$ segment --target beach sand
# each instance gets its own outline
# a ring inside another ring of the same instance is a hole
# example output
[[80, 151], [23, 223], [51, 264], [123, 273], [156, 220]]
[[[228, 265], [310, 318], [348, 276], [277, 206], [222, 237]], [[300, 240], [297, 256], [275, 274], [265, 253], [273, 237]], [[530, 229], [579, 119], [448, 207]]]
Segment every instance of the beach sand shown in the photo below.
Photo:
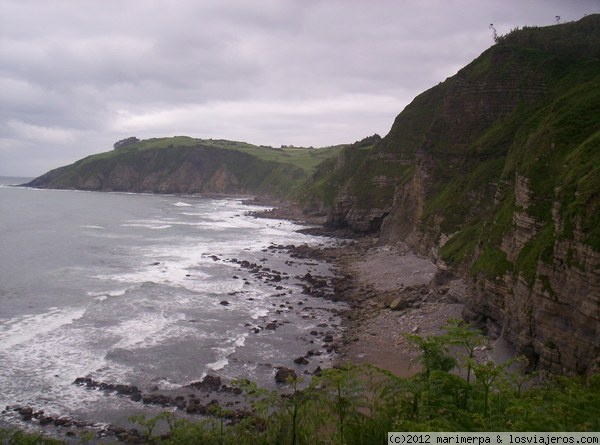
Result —
[[[418, 354], [405, 338], [405, 334], [417, 334], [423, 336], [442, 334], [442, 328], [450, 318], [461, 318], [463, 305], [459, 303], [463, 285], [459, 279], [443, 284], [434, 284], [438, 268], [428, 259], [420, 257], [403, 246], [378, 246], [376, 238], [365, 238], [354, 242], [351, 248], [341, 255], [339, 262], [343, 274], [353, 281], [353, 286], [349, 286], [345, 291], [344, 299], [354, 303], [345, 320], [344, 344], [339, 349], [338, 364], [349, 363], [369, 363], [400, 376], [410, 376], [419, 370], [414, 362]], [[395, 303], [396, 309], [389, 309]]]

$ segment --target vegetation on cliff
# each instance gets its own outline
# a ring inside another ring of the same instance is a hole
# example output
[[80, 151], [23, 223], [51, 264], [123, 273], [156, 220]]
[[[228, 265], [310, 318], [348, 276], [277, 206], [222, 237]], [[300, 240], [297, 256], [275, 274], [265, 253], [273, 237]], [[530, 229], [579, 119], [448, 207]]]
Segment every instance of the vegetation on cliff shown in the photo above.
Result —
[[555, 370], [585, 372], [599, 355], [600, 257], [600, 55], [600, 15], [590, 15], [576, 22], [540, 28], [528, 27], [499, 37], [494, 45], [457, 74], [418, 96], [396, 119], [389, 134], [371, 148], [349, 157], [349, 148], [339, 156], [339, 163], [351, 158], [353, 173], [342, 174], [332, 159], [326, 168], [318, 169], [313, 184], [334, 184], [321, 199], [330, 205], [329, 220], [332, 225], [348, 226], [358, 231], [378, 230], [383, 242], [405, 241], [422, 254], [432, 254], [469, 278], [471, 298], [466, 301], [471, 313], [484, 324], [495, 323], [518, 347], [530, 350], [532, 358], [540, 357], [542, 364]]
[[382, 139], [379, 135], [375, 134], [343, 148], [338, 155], [329, 158], [318, 165], [313, 174], [296, 192], [294, 196], [307, 212], [322, 212], [334, 205], [334, 200], [339, 194], [343, 185], [352, 179], [355, 184], [360, 184], [360, 179], [355, 176], [373, 146]]
[[113, 191], [169, 193], [197, 193], [258, 194], [274, 197], [282, 197], [287, 195], [313, 172], [317, 165], [325, 159], [338, 153], [341, 147], [330, 147], [318, 149], [289, 147], [283, 148], [261, 147], [241, 142], [221, 140], [205, 140], [179, 136], [142, 140], [132, 137], [116, 142], [115, 150], [86, 157], [70, 165], [53, 170], [26, 185], [37, 187]]

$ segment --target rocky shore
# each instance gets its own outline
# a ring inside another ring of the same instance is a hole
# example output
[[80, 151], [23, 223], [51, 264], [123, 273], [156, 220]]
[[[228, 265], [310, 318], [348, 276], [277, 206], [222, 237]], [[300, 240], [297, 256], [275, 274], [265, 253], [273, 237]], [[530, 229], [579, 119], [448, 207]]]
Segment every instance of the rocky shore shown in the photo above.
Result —
[[[414, 332], [424, 336], [438, 333], [449, 318], [461, 318], [463, 307], [460, 302], [463, 285], [461, 281], [448, 276], [428, 259], [420, 257], [405, 247], [380, 245], [377, 236], [357, 237], [348, 232], [323, 228], [315, 225], [322, 221], [315, 217], [307, 219], [292, 206], [281, 206], [273, 210], [256, 214], [255, 217], [284, 218], [311, 225], [301, 230], [312, 234], [340, 238], [333, 246], [312, 247], [307, 245], [269, 246], [276, 251], [284, 251], [298, 263], [325, 262], [330, 264], [335, 275], [326, 277], [308, 273], [298, 278], [302, 284], [302, 293], [315, 297], [346, 302], [347, 309], [338, 313], [342, 318], [342, 327], [324, 325], [309, 333], [314, 347], [292, 363], [278, 364], [273, 369], [275, 383], [282, 393], [289, 389], [288, 380], [302, 374], [307, 377], [320, 374], [319, 359], [322, 354], [334, 355], [334, 366], [368, 363], [402, 376], [416, 372], [413, 362], [416, 356], [403, 335]], [[77, 377], [73, 383], [87, 390], [103, 392], [106, 396], [124, 398], [141, 405], [156, 408], [156, 412], [167, 410], [192, 418], [218, 412], [233, 423], [249, 413], [241, 390], [217, 375], [208, 375], [202, 380], [177, 389], [140, 388], [115, 382], [100, 382], [88, 377]], [[44, 413], [41, 407], [13, 405], [5, 407], [4, 414], [19, 417], [22, 422], [54, 429], [58, 436], [75, 436], [83, 430], [93, 431], [96, 437], [111, 437], [134, 443], [141, 438], [139, 430], [130, 423], [118, 424], [98, 424]], [[276, 291], [281, 282], [290, 278], [286, 274], [261, 265], [233, 259], [226, 259], [243, 270], [247, 270], [257, 279], [270, 283]], [[278, 329], [278, 321], [261, 326], [248, 326], [257, 331]], [[302, 298], [297, 298], [295, 305], [302, 305]], [[299, 306], [293, 309], [304, 310], [311, 308]], [[226, 260], [214, 255], [214, 261]], [[224, 299], [221, 304], [226, 306], [231, 303]]]
[[[276, 206], [272, 210], [256, 213], [256, 217], [287, 219], [310, 226], [300, 231], [307, 233], [344, 239], [336, 247], [314, 248], [303, 246], [294, 248], [294, 255], [329, 262], [336, 272], [337, 278], [334, 283], [333, 298], [348, 303], [350, 309], [343, 314], [343, 329], [341, 341], [335, 345], [337, 354], [336, 363], [340, 365], [347, 363], [361, 364], [368, 363], [402, 376], [407, 376], [417, 372], [414, 361], [418, 353], [409, 346], [404, 334], [435, 335], [442, 333], [442, 328], [450, 318], [462, 318], [465, 283], [432, 263], [430, 259], [419, 256], [401, 243], [392, 246], [381, 243], [377, 235], [360, 236], [346, 228], [328, 228], [324, 226], [325, 217], [305, 214], [293, 204], [278, 202], [268, 204]], [[491, 355], [492, 349], [486, 352]]]
[[442, 328], [450, 318], [461, 318], [463, 306], [460, 302], [464, 286], [462, 281], [448, 276], [428, 259], [420, 257], [402, 246], [380, 246], [377, 237], [369, 236], [346, 241], [333, 248], [313, 249], [306, 247], [296, 249], [296, 254], [332, 262], [338, 277], [334, 286], [334, 299], [347, 302], [350, 308], [343, 314], [343, 327], [342, 338], [336, 349], [338, 353], [336, 363], [340, 365], [347, 363], [361, 364], [368, 363], [402, 376], [406, 376], [418, 371], [412, 364], [417, 355], [405, 339], [404, 334], [435, 335], [442, 332]]

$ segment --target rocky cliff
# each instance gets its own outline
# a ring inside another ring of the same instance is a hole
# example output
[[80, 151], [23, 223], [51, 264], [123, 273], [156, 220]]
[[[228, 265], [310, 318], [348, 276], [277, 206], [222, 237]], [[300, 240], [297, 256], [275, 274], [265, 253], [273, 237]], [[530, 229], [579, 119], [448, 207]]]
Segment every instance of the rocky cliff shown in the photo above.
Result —
[[[341, 165], [332, 166], [318, 181], [335, 181], [336, 195], [330, 198], [329, 225], [348, 226], [357, 231], [378, 231], [382, 243], [404, 242], [465, 277], [469, 284], [466, 315], [497, 335], [502, 334], [539, 365], [556, 371], [585, 372], [598, 365], [600, 354], [600, 15], [593, 15], [574, 23], [513, 31], [455, 75], [417, 97], [396, 119], [390, 133], [365, 153], [349, 147], [340, 155]], [[357, 159], [352, 173], [341, 174], [350, 157]]]
[[[286, 152], [268, 147], [259, 147], [228, 141], [206, 141], [185, 137], [142, 140], [131, 138], [116, 143], [116, 150], [87, 157], [71, 165], [53, 170], [35, 179], [26, 185], [33, 187], [109, 191], [172, 193], [260, 194], [264, 196], [283, 197], [308, 176], [305, 162], [301, 163], [299, 157], [307, 155], [300, 149]], [[316, 159], [327, 156], [327, 149], [319, 149], [318, 154], [311, 152]]]

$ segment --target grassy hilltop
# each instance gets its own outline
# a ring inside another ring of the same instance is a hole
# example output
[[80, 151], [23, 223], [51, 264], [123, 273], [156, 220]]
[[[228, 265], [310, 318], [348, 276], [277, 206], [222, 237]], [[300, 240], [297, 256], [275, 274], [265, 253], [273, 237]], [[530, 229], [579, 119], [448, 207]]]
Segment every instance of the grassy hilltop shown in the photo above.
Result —
[[160, 193], [199, 193], [254, 194], [283, 197], [307, 178], [321, 161], [338, 153], [342, 146], [316, 149], [287, 147], [275, 148], [225, 140], [197, 139], [185, 136], [143, 140], [127, 144], [114, 150], [87, 157], [70, 165], [53, 170], [29, 183], [30, 186], [39, 187], [110, 191], [153, 192]]

